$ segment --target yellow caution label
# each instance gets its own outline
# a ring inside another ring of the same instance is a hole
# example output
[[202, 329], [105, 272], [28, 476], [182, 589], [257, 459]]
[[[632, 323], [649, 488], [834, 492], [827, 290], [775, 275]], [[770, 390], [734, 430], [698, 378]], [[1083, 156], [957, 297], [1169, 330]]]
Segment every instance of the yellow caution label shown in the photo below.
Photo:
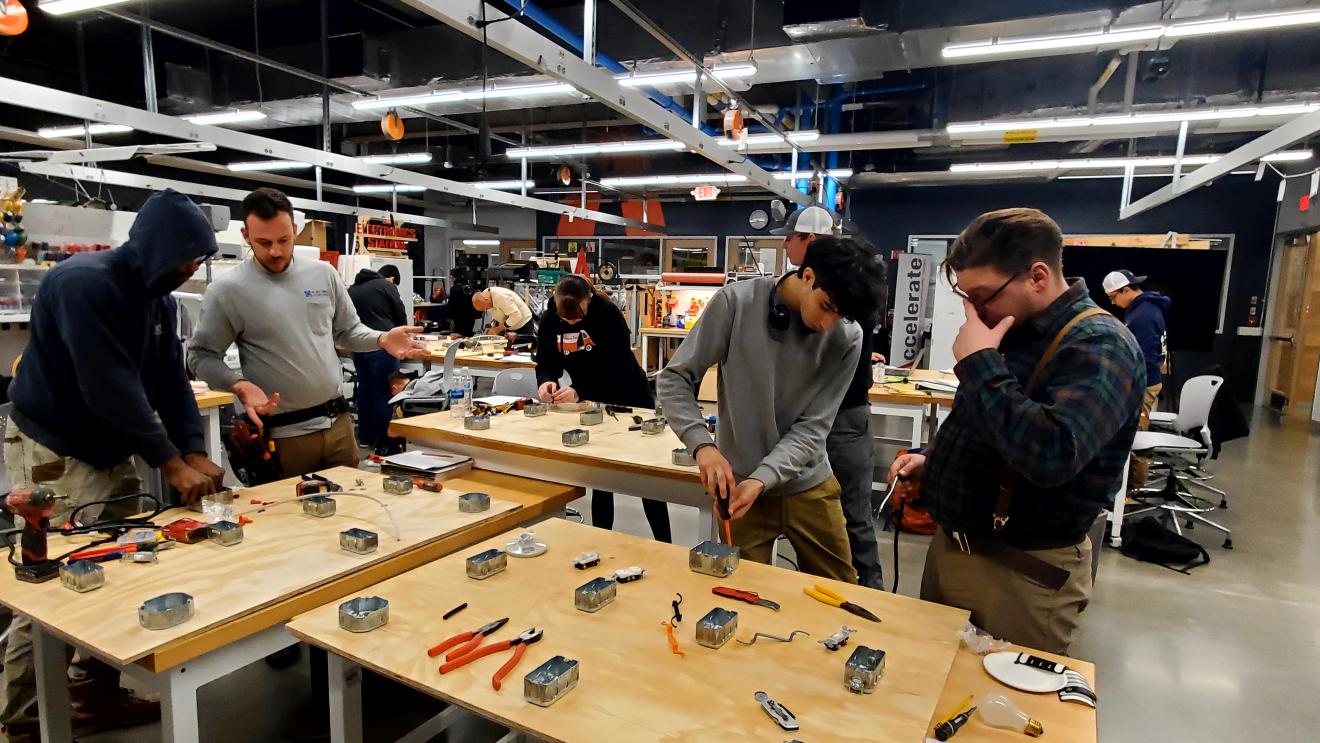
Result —
[[1038, 131], [1034, 129], [1024, 129], [1022, 130], [1014, 130], [1006, 131], [1003, 136], [1003, 141], [1008, 144], [1027, 143], [1032, 143], [1037, 141]]

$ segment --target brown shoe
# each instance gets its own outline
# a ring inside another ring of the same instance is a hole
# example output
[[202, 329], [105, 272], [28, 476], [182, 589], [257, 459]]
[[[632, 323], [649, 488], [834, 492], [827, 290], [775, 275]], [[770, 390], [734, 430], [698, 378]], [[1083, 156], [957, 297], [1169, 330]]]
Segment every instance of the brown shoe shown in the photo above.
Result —
[[74, 725], [77, 732], [85, 734], [150, 724], [157, 722], [162, 718], [159, 701], [144, 700], [133, 695], [128, 689], [115, 688], [93, 695], [88, 695], [74, 703], [75, 718]]

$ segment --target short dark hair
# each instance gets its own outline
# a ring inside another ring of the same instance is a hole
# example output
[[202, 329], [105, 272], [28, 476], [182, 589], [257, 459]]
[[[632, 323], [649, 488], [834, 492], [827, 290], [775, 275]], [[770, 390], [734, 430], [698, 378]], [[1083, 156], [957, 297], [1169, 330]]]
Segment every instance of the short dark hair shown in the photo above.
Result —
[[466, 269], [462, 267], [453, 267], [449, 273], [451, 278], [456, 279], [461, 279], [465, 278], [466, 273]]
[[378, 273], [384, 278], [388, 279], [392, 278], [397, 284], [401, 279], [401, 275], [399, 270], [394, 264], [385, 264], [379, 269]]
[[886, 280], [880, 257], [875, 251], [858, 240], [829, 236], [820, 236], [812, 241], [798, 269], [799, 276], [808, 268], [812, 269], [815, 279], [814, 287], [823, 290], [841, 316], [862, 324], [874, 324], [883, 302]]
[[1062, 273], [1062, 233], [1057, 223], [1040, 210], [1029, 208], [1010, 208], [985, 213], [973, 220], [952, 243], [944, 263], [945, 274], [952, 285], [952, 271], [989, 266], [1006, 275], [1014, 275], [1025, 271], [1037, 261], [1044, 262], [1057, 272]]
[[263, 220], [272, 220], [281, 212], [288, 213], [292, 222], [294, 218], [294, 209], [289, 199], [283, 192], [273, 188], [261, 187], [250, 192], [242, 201], [242, 220], [245, 224], [248, 215], [254, 215]]

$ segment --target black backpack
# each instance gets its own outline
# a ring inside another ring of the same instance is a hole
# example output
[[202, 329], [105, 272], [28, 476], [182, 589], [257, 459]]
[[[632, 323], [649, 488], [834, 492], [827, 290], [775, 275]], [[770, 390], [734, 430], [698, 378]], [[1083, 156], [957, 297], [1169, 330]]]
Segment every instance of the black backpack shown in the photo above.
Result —
[[1158, 564], [1169, 569], [1186, 574], [1193, 568], [1206, 564], [1210, 561], [1207, 551], [1197, 543], [1165, 527], [1154, 517], [1146, 516], [1131, 525], [1123, 536], [1121, 552], [1126, 556], [1139, 560]]

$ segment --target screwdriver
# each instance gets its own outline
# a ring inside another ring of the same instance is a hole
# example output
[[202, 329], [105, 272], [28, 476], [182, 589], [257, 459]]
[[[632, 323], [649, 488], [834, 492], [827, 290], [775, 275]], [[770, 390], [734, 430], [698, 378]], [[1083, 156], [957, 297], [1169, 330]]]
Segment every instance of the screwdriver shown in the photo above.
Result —
[[976, 710], [975, 706], [970, 706], [973, 697], [968, 697], [965, 701], [959, 704], [954, 714], [944, 721], [937, 725], [934, 732], [936, 740], [943, 742], [948, 740], [956, 734], [968, 721]]

